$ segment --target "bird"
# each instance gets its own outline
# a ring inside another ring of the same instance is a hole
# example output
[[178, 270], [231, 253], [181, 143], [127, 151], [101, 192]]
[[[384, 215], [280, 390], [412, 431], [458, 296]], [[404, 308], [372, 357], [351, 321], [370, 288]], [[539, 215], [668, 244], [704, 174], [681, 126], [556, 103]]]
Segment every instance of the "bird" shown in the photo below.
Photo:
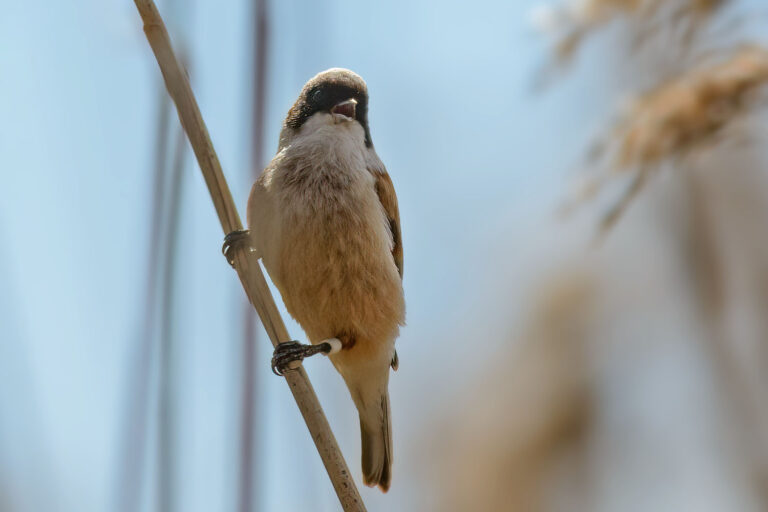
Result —
[[364, 484], [387, 492], [391, 484], [393, 451], [390, 404], [388, 389], [390, 369], [396, 370], [399, 363], [394, 343], [406, 321], [403, 285], [403, 250], [398, 203], [394, 185], [373, 145], [368, 119], [368, 88], [361, 76], [344, 68], [333, 68], [317, 74], [305, 84], [283, 122], [276, 155], [253, 184], [247, 206], [248, 231], [228, 235], [227, 246], [246, 238], [251, 248], [259, 254], [268, 273], [281, 295], [287, 310], [303, 329], [312, 345], [290, 342], [277, 345], [271, 366], [278, 375], [291, 370], [293, 362], [318, 353], [325, 353], [343, 378], [359, 414], [362, 449], [362, 471]]

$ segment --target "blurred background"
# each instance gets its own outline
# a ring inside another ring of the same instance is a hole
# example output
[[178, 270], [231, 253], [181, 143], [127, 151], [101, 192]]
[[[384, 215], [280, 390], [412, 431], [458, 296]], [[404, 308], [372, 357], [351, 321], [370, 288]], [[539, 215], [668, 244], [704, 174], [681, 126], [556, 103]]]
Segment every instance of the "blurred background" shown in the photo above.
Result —
[[[768, 182], [763, 85], [768, 82], [767, 13], [761, 0], [563, 0], [458, 2], [246, 0], [165, 0], [157, 3], [191, 82], [242, 216], [253, 179], [274, 154], [281, 122], [305, 80], [328, 67], [350, 67], [368, 80], [372, 137], [398, 191], [404, 241], [408, 324], [397, 343], [401, 369], [390, 380], [396, 460], [390, 493], [360, 487], [370, 511], [768, 511]], [[0, 511], [335, 511], [339, 503], [287, 386], [268, 369], [272, 350], [220, 248], [224, 236], [131, 2], [0, 2], [0, 149], [3, 183], [0, 189], [0, 376]], [[341, 379], [323, 357], [305, 364], [356, 481], [361, 480], [358, 416]], [[304, 337], [279, 304], [293, 336]]]

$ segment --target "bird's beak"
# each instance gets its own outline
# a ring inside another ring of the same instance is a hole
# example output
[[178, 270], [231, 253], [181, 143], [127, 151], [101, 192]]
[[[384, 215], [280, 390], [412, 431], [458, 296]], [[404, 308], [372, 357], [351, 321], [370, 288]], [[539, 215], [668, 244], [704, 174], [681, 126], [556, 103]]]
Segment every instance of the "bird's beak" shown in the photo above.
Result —
[[349, 99], [335, 105], [331, 108], [331, 112], [335, 119], [340, 120], [350, 120], [355, 119], [356, 115], [356, 109], [357, 101], [354, 99]]

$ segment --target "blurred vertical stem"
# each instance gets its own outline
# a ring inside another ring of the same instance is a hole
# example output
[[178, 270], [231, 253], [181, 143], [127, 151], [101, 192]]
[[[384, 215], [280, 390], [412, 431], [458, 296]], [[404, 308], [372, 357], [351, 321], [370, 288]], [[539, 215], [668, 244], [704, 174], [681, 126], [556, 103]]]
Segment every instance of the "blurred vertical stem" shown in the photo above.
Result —
[[[198, 161], [224, 232], [229, 233], [243, 228], [218, 159], [187, 78], [173, 52], [168, 34], [154, 2], [150, 0], [134, 0], [144, 23], [144, 31], [157, 60], [170, 95], [175, 102], [181, 123], [189, 139]], [[365, 507], [305, 371], [300, 366], [297, 370], [287, 372], [285, 378], [305, 421], [342, 506], [345, 511], [364, 511]], [[258, 312], [273, 345], [290, 340], [287, 330], [280, 316], [256, 256], [243, 248], [238, 248], [233, 255], [235, 268], [248, 297]]]
[[762, 445], [759, 429], [759, 421], [749, 401], [749, 386], [734, 354], [733, 340], [729, 339], [725, 323], [726, 313], [725, 268], [717, 246], [716, 235], [704, 179], [695, 169], [686, 169], [686, 188], [689, 192], [689, 204], [688, 237], [684, 251], [685, 261], [691, 263], [691, 278], [699, 312], [706, 329], [704, 346], [710, 357], [726, 409], [738, 433], [734, 436], [740, 456], [744, 457], [753, 481], [749, 482], [764, 505], [768, 505], [768, 497], [765, 490], [768, 479], [764, 464], [760, 458], [763, 450], [756, 448]]
[[[258, 439], [255, 417], [257, 393], [255, 387], [257, 367], [255, 346], [256, 340], [256, 326], [257, 318], [250, 304], [245, 304], [244, 311], [243, 365], [242, 372], [241, 441], [239, 483], [239, 504], [238, 508], [240, 512], [251, 512], [254, 508], [254, 497], [260, 494], [254, 490], [260, 479], [256, 469], [256, 462], [254, 446]], [[264, 137], [268, 43], [269, 42], [267, 0], [254, 0], [253, 46], [254, 68], [252, 95], [251, 144], [250, 181], [255, 181], [259, 174], [264, 160]]]
[[176, 272], [174, 261], [178, 252], [179, 224], [185, 150], [184, 133], [178, 129], [173, 161], [170, 189], [167, 237], [165, 256], [163, 264], [163, 278], [162, 294], [163, 298], [161, 327], [158, 405], [158, 481], [157, 498], [158, 510], [164, 512], [173, 512], [176, 508], [175, 496], [177, 455], [175, 450], [177, 423], [176, 383], [178, 378], [177, 366], [178, 356], [175, 345], [174, 318], [174, 299], [176, 291]]
[[154, 169], [154, 177], [152, 189], [152, 204], [150, 216], [150, 237], [148, 245], [147, 276], [143, 315], [144, 321], [136, 345], [129, 347], [135, 351], [128, 364], [126, 392], [128, 396], [126, 414], [121, 424], [125, 431], [118, 437], [121, 441], [120, 454], [120, 464], [117, 471], [115, 509], [119, 512], [133, 512], [138, 509], [142, 492], [142, 469], [144, 462], [148, 416], [153, 343], [156, 336], [158, 267], [157, 262], [157, 255], [161, 253], [164, 218], [163, 206], [166, 190], [166, 161], [171, 110], [170, 100], [162, 87], [159, 91], [157, 126]]

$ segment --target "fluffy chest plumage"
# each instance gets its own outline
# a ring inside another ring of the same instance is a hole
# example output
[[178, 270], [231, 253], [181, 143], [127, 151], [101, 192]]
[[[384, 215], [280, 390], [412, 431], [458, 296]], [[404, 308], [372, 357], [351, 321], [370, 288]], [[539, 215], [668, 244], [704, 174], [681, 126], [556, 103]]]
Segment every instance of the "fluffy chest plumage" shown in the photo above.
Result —
[[375, 189], [375, 179], [366, 166], [366, 149], [358, 133], [331, 125], [318, 128], [312, 134], [288, 146], [277, 156], [254, 189], [251, 224], [257, 241], [261, 238], [264, 263], [291, 313], [303, 326], [311, 338], [333, 337], [342, 332], [353, 332], [360, 337], [393, 339], [403, 315], [402, 290], [399, 275], [392, 256], [392, 240], [387, 219]]
[[375, 236], [387, 238], [384, 214], [375, 191], [375, 179], [366, 167], [366, 149], [354, 127], [330, 125], [314, 130], [311, 135], [298, 140], [285, 150], [284, 158], [275, 171], [271, 188], [282, 210], [282, 220], [281, 224], [283, 235], [293, 239], [292, 234], [312, 245], [323, 245], [335, 241], [340, 242], [339, 236], [349, 241], [359, 236]]

